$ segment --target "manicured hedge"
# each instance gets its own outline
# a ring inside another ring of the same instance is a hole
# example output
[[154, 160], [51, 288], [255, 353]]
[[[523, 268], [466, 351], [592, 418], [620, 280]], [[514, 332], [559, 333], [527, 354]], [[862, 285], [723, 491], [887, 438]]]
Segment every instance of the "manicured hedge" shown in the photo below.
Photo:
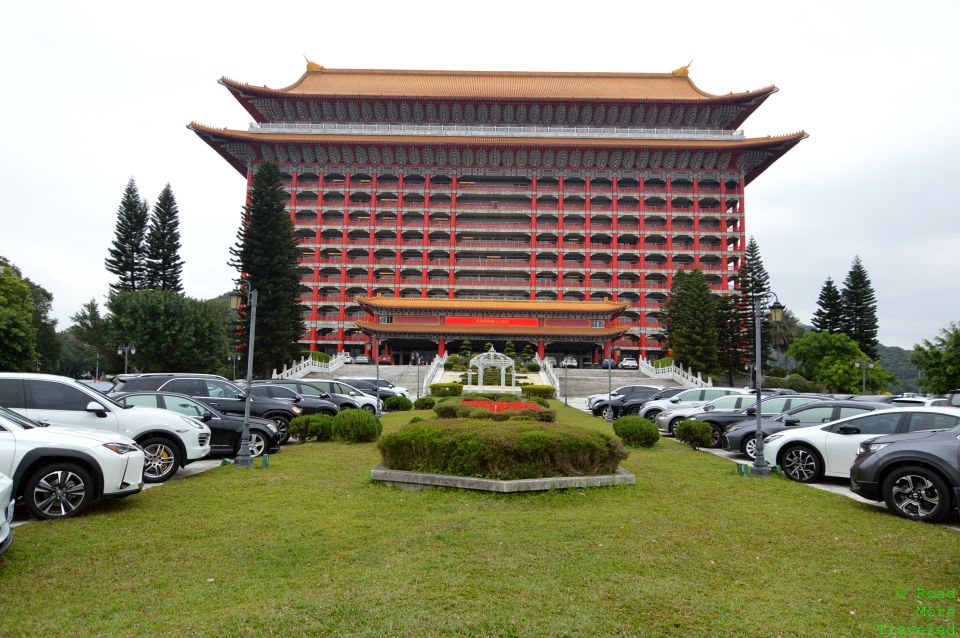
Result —
[[683, 421], [676, 426], [674, 432], [677, 439], [689, 445], [695, 449], [702, 447], [708, 447], [712, 442], [712, 427], [710, 424], [695, 420], [689, 419]]
[[521, 391], [524, 396], [541, 398], [546, 399], [550, 399], [555, 398], [556, 389], [552, 386], [546, 385], [539, 385], [531, 384], [529, 385], [525, 385], [521, 387]]
[[470, 421], [454, 422], [437, 420], [408, 425], [379, 439], [378, 444], [385, 466], [392, 469], [509, 480], [557, 476], [613, 474], [627, 453], [620, 441], [604, 433], [575, 426], [512, 421], [508, 422]]
[[333, 420], [333, 416], [322, 414], [313, 414], [296, 417], [291, 420], [289, 426], [290, 435], [298, 439], [299, 441], [304, 442], [311, 438], [321, 441], [326, 441], [331, 439], [333, 434], [332, 424]]
[[454, 382], [448, 383], [435, 383], [430, 385], [430, 391], [432, 396], [458, 396], [462, 394], [463, 388], [462, 384]]
[[429, 409], [433, 409], [436, 403], [434, 399], [430, 397], [420, 397], [414, 402], [413, 407], [418, 410]]
[[343, 410], [332, 419], [332, 430], [335, 437], [344, 440], [354, 442], [366, 442], [375, 441], [382, 432], [382, 424], [376, 416], [364, 410]]
[[654, 423], [647, 419], [637, 416], [625, 416], [614, 421], [612, 425], [614, 431], [627, 445], [634, 446], [651, 447], [659, 440], [659, 433]]
[[413, 403], [407, 398], [401, 395], [397, 395], [386, 399], [384, 403], [384, 408], [388, 411], [410, 411], [413, 407]]

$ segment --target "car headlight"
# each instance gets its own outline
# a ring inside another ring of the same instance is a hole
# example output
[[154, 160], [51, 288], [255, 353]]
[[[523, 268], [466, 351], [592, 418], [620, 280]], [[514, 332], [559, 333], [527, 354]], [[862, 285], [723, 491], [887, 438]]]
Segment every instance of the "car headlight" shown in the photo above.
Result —
[[301, 407], [299, 406], [293, 405], [295, 406], [291, 406], [291, 412], [296, 415], [300, 415], [303, 411]]
[[273, 434], [278, 434], [278, 429], [275, 423], [271, 421], [269, 421], [264, 424]]
[[860, 443], [858, 450], [858, 455], [864, 455], [872, 453], [877, 451], [889, 445], [888, 443], [873, 443], [868, 441]]
[[673, 413], [669, 411], [665, 411], [660, 414], [661, 419], [662, 418], [665, 418], [671, 416], [672, 414]]
[[768, 444], [780, 438], [782, 438], [783, 434], [774, 434], [764, 438], [763, 441], [764, 444]]
[[134, 452], [140, 450], [139, 446], [116, 442], [103, 443], [103, 446], [118, 454], [124, 454]]
[[202, 430], [205, 428], [205, 424], [197, 419], [189, 417], [182, 416], [183, 421], [193, 427], [197, 429]]

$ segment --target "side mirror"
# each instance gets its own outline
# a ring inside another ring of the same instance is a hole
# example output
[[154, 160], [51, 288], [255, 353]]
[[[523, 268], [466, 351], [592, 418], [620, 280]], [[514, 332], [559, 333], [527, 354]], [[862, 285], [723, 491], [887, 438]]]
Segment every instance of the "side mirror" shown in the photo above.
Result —
[[87, 404], [85, 411], [95, 413], [98, 417], [102, 418], [106, 418], [106, 410], [104, 406], [99, 403], [95, 401], [92, 401]]
[[756, 407], [748, 407], [746, 411], [746, 415], [750, 416], [754, 416], [758, 413]]
[[204, 422], [208, 422], [212, 419], [213, 415], [211, 411], [207, 410], [204, 410], [201, 420]]
[[703, 406], [703, 411], [707, 412], [715, 410], [715, 406], [712, 404], [707, 404]]
[[[240, 393], [237, 397], [238, 400], [245, 401], [246, 399], [246, 394], [242, 393]], [[255, 397], [256, 396], [251, 396], [251, 400], [253, 400]]]
[[293, 399], [294, 404], [295, 403], [298, 403], [302, 401], [302, 397], [298, 395]]
[[673, 397], [672, 397], [668, 400], [672, 403], [679, 403], [680, 400], [678, 395]]
[[350, 391], [349, 394], [349, 396], [358, 396], [358, 393], [355, 391]]
[[796, 425], [801, 422], [800, 421], [799, 417], [788, 417], [784, 419], [784, 423], [785, 425], [790, 426]]
[[860, 434], [860, 428], [850, 425], [843, 425], [838, 428], [839, 433], [847, 435], [856, 434]]

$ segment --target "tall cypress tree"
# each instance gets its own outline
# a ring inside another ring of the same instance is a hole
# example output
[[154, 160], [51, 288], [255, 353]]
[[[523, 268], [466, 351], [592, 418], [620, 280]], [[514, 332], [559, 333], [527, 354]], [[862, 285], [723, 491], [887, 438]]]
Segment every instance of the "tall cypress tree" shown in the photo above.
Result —
[[[756, 331], [755, 308], [756, 301], [770, 292], [769, 276], [763, 264], [758, 244], [752, 236], [748, 242], [745, 257], [745, 261], [740, 271], [740, 281], [742, 300], [742, 309], [747, 330], [746, 334], [751, 360], [753, 360], [756, 350]], [[764, 307], [761, 313], [762, 318], [761, 325], [761, 360], [765, 362], [770, 358], [769, 320]]]
[[[297, 266], [298, 251], [292, 222], [285, 207], [286, 195], [283, 189], [278, 165], [273, 162], [263, 162], [257, 168], [250, 193], [250, 205], [245, 207], [243, 219], [237, 234], [237, 243], [230, 251], [233, 258], [229, 263], [258, 291], [258, 299], [254, 365], [259, 374], [268, 375], [272, 369], [293, 361], [300, 352], [299, 341], [304, 331]], [[248, 326], [245, 307], [240, 317], [243, 346], [247, 344], [246, 333]]]
[[868, 274], [859, 257], [856, 255], [844, 282], [841, 294], [843, 313], [843, 332], [856, 341], [862, 351], [872, 359], [877, 359], [879, 343], [877, 337], [878, 330], [877, 305], [874, 292]]
[[135, 181], [132, 177], [126, 185], [118, 211], [114, 240], [105, 263], [107, 271], [118, 276], [118, 282], [110, 285], [111, 293], [142, 289], [145, 269], [144, 243], [148, 224], [149, 210], [147, 202], [141, 199]]
[[681, 276], [675, 275], [668, 304], [667, 333], [674, 360], [704, 374], [711, 374], [717, 370], [717, 314], [715, 300], [701, 271], [694, 270]]
[[827, 332], [832, 334], [842, 332], [844, 328], [843, 321], [843, 305], [840, 292], [836, 287], [832, 279], [828, 277], [821, 289], [817, 303], [819, 309], [813, 314], [812, 325], [814, 329]]
[[149, 288], [182, 292], [181, 277], [183, 262], [179, 257], [180, 242], [178, 208], [169, 182], [161, 192], [153, 208], [153, 213], [146, 239], [145, 252], [145, 270], [144, 285]]
[[741, 304], [739, 297], [734, 295], [723, 295], [716, 301], [717, 341], [717, 348], [718, 368], [726, 375], [728, 387], [734, 384], [734, 375], [743, 373], [743, 367], [748, 358], [747, 343], [744, 323], [742, 319]]

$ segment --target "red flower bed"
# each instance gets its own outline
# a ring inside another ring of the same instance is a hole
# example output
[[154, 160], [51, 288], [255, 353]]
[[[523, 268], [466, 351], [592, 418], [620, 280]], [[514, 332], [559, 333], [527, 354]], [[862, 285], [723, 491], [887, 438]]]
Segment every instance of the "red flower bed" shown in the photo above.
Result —
[[511, 410], [529, 409], [540, 410], [542, 406], [535, 404], [519, 401], [503, 401], [483, 400], [464, 400], [460, 403], [474, 407], [482, 408], [496, 413]]

